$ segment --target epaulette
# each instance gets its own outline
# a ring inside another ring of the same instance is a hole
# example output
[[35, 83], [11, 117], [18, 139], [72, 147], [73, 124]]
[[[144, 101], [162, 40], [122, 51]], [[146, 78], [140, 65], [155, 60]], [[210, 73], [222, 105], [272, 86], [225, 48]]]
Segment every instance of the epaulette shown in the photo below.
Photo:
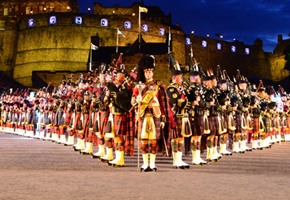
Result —
[[168, 91], [171, 93], [177, 92], [179, 87], [178, 84], [174, 83], [170, 83], [167, 88], [167, 92]]
[[168, 86], [168, 88], [174, 88], [178, 89], [179, 87], [180, 86], [176, 83], [170, 83]]

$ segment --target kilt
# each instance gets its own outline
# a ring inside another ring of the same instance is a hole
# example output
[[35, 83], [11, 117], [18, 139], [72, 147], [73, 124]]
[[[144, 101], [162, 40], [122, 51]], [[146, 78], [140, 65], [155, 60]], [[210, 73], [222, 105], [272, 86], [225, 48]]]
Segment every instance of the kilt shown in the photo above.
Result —
[[75, 128], [77, 130], [82, 130], [83, 128], [83, 124], [81, 118], [81, 113], [79, 112], [77, 112], [75, 118], [74, 117], [75, 123], [75, 127], [72, 128]]
[[[173, 139], [175, 138], [179, 138], [183, 137], [182, 132], [182, 121], [183, 117], [181, 116], [175, 116], [175, 119], [176, 127], [173, 132]], [[190, 131], [189, 130], [185, 128], [186, 130], [185, 129], [185, 134], [192, 134], [188, 132]]]
[[134, 133], [135, 129], [134, 124], [134, 116], [133, 112], [129, 112], [128, 114], [127, 112], [127, 128], [125, 140], [125, 152], [127, 152], [127, 155], [133, 156], [134, 154], [134, 140], [135, 136]]
[[[158, 140], [160, 136], [160, 118], [153, 117], [155, 128], [156, 135], [156, 139]], [[141, 131], [142, 133], [142, 129], [145, 127], [142, 127], [142, 125], [144, 121], [144, 117], [143, 116], [140, 121], [141, 121]], [[147, 114], [145, 112], [145, 115], [144, 116]]]
[[269, 133], [270, 133], [271, 123], [271, 122], [270, 118], [266, 117], [263, 118], [263, 119], [265, 127], [263, 128], [265, 128], [264, 131], [264, 132]]
[[104, 136], [105, 132], [104, 132], [106, 127], [107, 121], [108, 123], [109, 112], [107, 111], [100, 111], [97, 113], [99, 116], [99, 121], [95, 120], [94, 120], [93, 124], [94, 123], [93, 129], [95, 133], [96, 131], [97, 133], [97, 129], [99, 131], [101, 136]]
[[218, 120], [218, 116], [209, 116], [209, 121], [210, 135], [219, 135], [218, 132], [218, 123], [219, 125]]
[[127, 126], [127, 115], [125, 114], [121, 114], [119, 115], [114, 115], [114, 128], [115, 136], [119, 136], [119, 137], [124, 139], [126, 138], [122, 138], [126, 136]]
[[72, 112], [66, 112], [66, 116], [64, 120], [65, 120], [64, 123], [64, 124], [68, 126], [70, 124], [72, 117]]
[[204, 134], [204, 116], [195, 116], [193, 123], [193, 136], [200, 136]]
[[239, 114], [236, 114], [235, 122], [236, 128], [235, 132], [238, 133], [242, 133], [242, 116], [239, 112]]
[[254, 135], [255, 133], [259, 133], [259, 118], [253, 118], [253, 131]]

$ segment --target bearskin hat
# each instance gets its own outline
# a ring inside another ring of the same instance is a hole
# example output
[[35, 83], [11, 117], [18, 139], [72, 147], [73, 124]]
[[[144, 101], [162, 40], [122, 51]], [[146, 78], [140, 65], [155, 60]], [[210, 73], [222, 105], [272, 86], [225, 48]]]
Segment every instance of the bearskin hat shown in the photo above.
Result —
[[263, 101], [260, 103], [260, 107], [262, 111], [266, 111], [268, 107], [268, 103]]
[[238, 104], [239, 98], [235, 95], [233, 95], [230, 100], [231, 102], [231, 106], [233, 107]]
[[137, 80], [139, 83], [139, 81], [143, 82], [147, 81], [145, 80], [144, 71], [146, 69], [150, 69], [154, 70], [155, 68], [155, 58], [151, 55], [145, 55], [143, 56], [142, 56], [138, 64], [137, 73]]
[[268, 108], [270, 109], [274, 109], [276, 105], [276, 102], [273, 101], [268, 103]]

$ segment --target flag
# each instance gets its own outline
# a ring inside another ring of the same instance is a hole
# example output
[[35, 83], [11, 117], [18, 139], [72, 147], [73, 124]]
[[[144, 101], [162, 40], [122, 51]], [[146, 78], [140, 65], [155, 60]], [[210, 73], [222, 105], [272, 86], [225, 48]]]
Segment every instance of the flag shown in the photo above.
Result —
[[143, 12], [147, 13], [148, 11], [148, 9], [144, 7], [139, 6], [139, 11], [140, 13]]
[[118, 29], [120, 28], [117, 28], [117, 33], [118, 35], [122, 35], [124, 37], [126, 36]]
[[91, 43], [91, 49], [94, 50], [98, 50], [99, 47]]

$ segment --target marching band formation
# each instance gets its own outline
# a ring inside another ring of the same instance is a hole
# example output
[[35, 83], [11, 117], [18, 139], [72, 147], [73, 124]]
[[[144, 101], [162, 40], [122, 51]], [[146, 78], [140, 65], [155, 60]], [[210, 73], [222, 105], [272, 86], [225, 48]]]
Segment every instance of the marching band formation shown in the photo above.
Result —
[[[204, 72], [196, 65], [190, 68], [189, 80], [185, 80], [182, 72], [177, 63], [171, 73], [171, 80], [168, 86], [153, 78], [155, 66], [155, 58], [150, 55], [143, 55], [134, 71], [127, 72], [123, 63], [114, 62], [110, 65], [103, 64], [95, 71], [79, 77], [74, 81], [72, 76], [64, 79], [57, 87], [50, 85], [35, 92], [28, 89], [7, 90], [1, 94], [0, 105], [1, 109], [0, 131], [43, 140], [51, 141], [68, 146], [72, 146], [74, 150], [101, 160], [111, 166], [120, 167], [125, 165], [125, 156], [133, 156], [135, 145], [141, 153], [143, 162], [139, 170], [143, 172], [157, 171], [156, 156], [158, 152], [171, 157], [173, 161], [173, 168], [184, 169], [190, 168], [190, 164], [183, 161], [182, 156], [192, 154], [192, 165], [204, 165], [210, 162], [216, 162], [224, 156], [271, 147], [275, 142], [290, 141], [290, 122], [289, 97], [280, 85], [277, 91], [271, 86], [265, 88], [262, 81], [257, 87], [251, 83], [237, 71], [237, 75], [231, 80], [225, 71], [218, 66], [216, 76], [211, 69]], [[206, 153], [206, 160], [201, 158], [202, 152]], [[138, 144], [134, 145], [135, 140]]]

